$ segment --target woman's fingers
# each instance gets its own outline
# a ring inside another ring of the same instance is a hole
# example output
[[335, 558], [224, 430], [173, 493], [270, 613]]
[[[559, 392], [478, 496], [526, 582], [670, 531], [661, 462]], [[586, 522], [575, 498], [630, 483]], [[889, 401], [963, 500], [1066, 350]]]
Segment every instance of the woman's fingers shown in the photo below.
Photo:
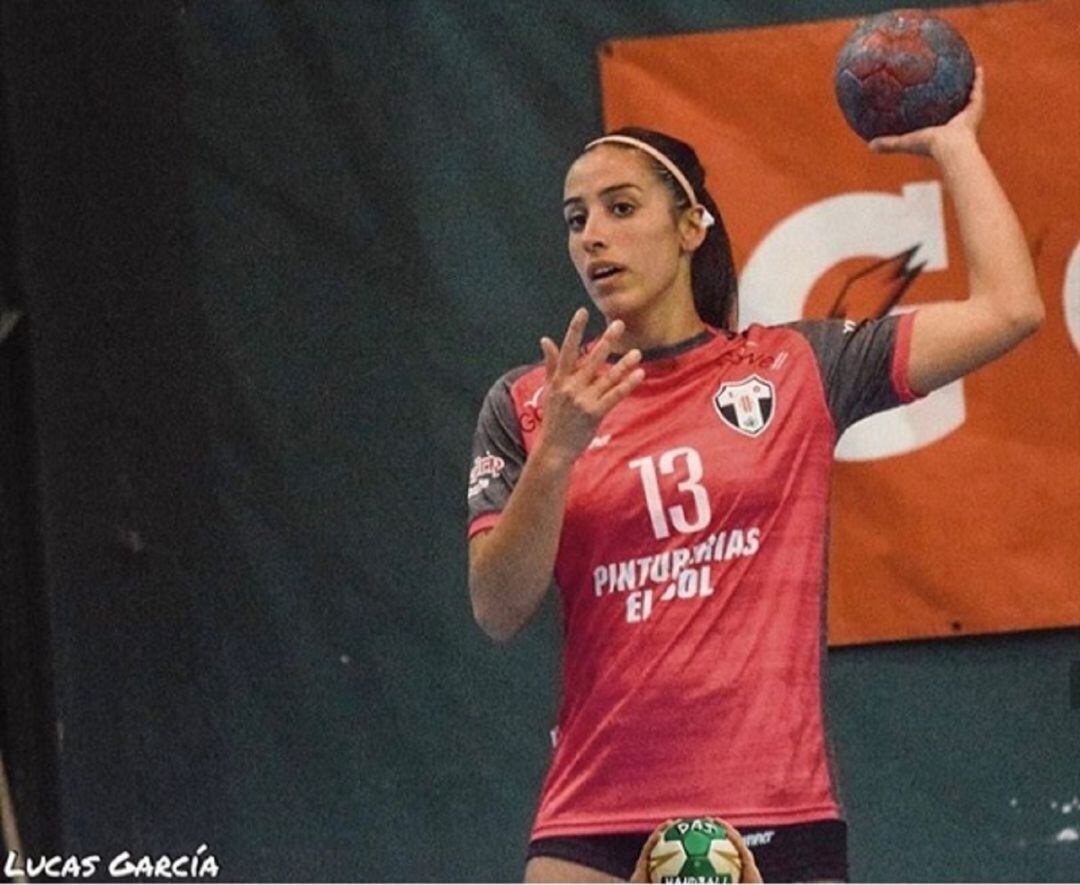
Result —
[[905, 153], [929, 155], [937, 140], [944, 137], [943, 132], [965, 128], [977, 133], [985, 108], [985, 80], [983, 68], [980, 66], [976, 68], [970, 95], [966, 106], [947, 122], [940, 125], [917, 130], [902, 135], [877, 137], [869, 142], [870, 149], [877, 153]]
[[642, 358], [641, 351], [637, 349], [632, 349], [621, 357], [618, 361], [592, 379], [590, 386], [598, 395], [602, 395], [607, 389], [620, 382], [624, 376], [638, 365]]
[[[738, 851], [742, 868], [740, 881], [746, 883], [762, 883], [762, 878], [752, 853], [747, 847], [743, 838], [734, 827], [724, 821], [717, 819], [727, 832], [728, 837]], [[642, 883], [649, 882], [649, 857], [654, 847], [669, 827], [676, 822], [676, 819], [670, 819], [653, 831], [641, 849], [634, 872], [629, 881]]]
[[588, 313], [585, 308], [579, 308], [574, 314], [569, 324], [559, 353], [558, 368], [561, 373], [567, 375], [572, 373], [576, 364], [585, 328], [588, 318]]
[[[626, 383], [630, 375], [636, 369], [642, 358], [640, 350], [632, 349], [606, 371], [594, 378], [587, 392], [596, 399], [596, 404], [600, 415], [604, 415], [640, 383], [640, 378], [632, 382], [613, 397], [609, 395]], [[644, 376], [644, 370], [640, 370], [642, 379]]]
[[615, 343], [624, 331], [624, 323], [620, 320], [613, 321], [585, 357], [578, 359], [584, 327], [587, 321], [587, 313], [583, 308], [576, 311], [570, 322], [561, 348], [546, 336], [540, 340], [548, 383], [560, 378], [559, 388], [571, 394], [583, 410], [599, 417], [603, 416], [638, 385], [644, 377], [644, 371], [636, 368], [641, 360], [641, 350], [633, 349], [625, 354], [611, 367], [604, 366]]
[[754, 857], [738, 830], [726, 822], [718, 819], [727, 831], [728, 837], [738, 851], [742, 868], [740, 881], [744, 883], [762, 883], [762, 878]]
[[974, 78], [971, 93], [970, 101], [984, 101], [985, 75], [983, 67], [980, 65], [975, 68]]
[[588, 387], [606, 374], [603, 368], [617, 340], [623, 333], [625, 326], [622, 320], [614, 320], [595, 343], [584, 357], [579, 357], [584, 329], [588, 319], [586, 311], [582, 308], [575, 312], [567, 329], [561, 348], [556, 347], [552, 341], [546, 337], [541, 340], [541, 347], [544, 353], [547, 376], [550, 380], [557, 372], [565, 378], [576, 375], [575, 381], [583, 388]]
[[640, 368], [635, 368], [621, 381], [608, 389], [598, 400], [598, 409], [600, 414], [604, 415], [636, 388], [645, 377], [645, 371]]
[[623, 321], [614, 320], [586, 354], [581, 355], [581, 344], [588, 315], [584, 309], [579, 309], [571, 319], [561, 346], [545, 336], [540, 341], [546, 376], [543, 398], [543, 436], [546, 441], [576, 458], [588, 446], [605, 414], [640, 383], [645, 373], [635, 368], [642, 357], [636, 349], [625, 355], [612, 366], [607, 365], [608, 357], [624, 331]]
[[550, 382], [554, 376], [558, 366], [559, 354], [559, 349], [551, 339], [545, 336], [541, 338], [540, 344], [544, 359], [547, 382]]
[[653, 830], [641, 849], [634, 871], [629, 881], [633, 883], [646, 883], [650, 882], [649, 863], [651, 852], [664, 833], [677, 819], [671, 818]]
[[927, 150], [927, 135], [928, 129], [921, 129], [904, 135], [896, 136], [881, 136], [869, 141], [869, 148], [876, 153], [908, 153], [925, 154]]
[[623, 330], [622, 320], [617, 320], [609, 325], [579, 364], [577, 370], [583, 387], [590, 388], [600, 385], [603, 389], [607, 389], [607, 385], [602, 384], [603, 379], [610, 374], [610, 367], [606, 364]]
[[985, 110], [985, 81], [984, 70], [981, 66], [977, 66], [975, 72], [974, 80], [967, 108], [965, 110], [969, 111], [972, 117], [973, 125], [977, 128], [981, 121]]
[[602, 368], [613, 349], [615, 343], [624, 330], [624, 323], [620, 320], [615, 320], [607, 328], [580, 364], [577, 370], [584, 373], [584, 379], [587, 384], [593, 382], [597, 374]]

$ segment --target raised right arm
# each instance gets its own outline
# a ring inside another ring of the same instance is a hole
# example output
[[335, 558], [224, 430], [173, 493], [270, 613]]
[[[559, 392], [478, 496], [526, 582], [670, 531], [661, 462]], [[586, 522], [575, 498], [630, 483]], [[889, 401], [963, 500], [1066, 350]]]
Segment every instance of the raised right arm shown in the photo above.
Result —
[[612, 343], [622, 332], [622, 321], [614, 321], [586, 357], [578, 357], [588, 312], [580, 308], [571, 321], [561, 348], [545, 337], [541, 343], [545, 358], [546, 378], [542, 401], [542, 431], [494, 527], [473, 537], [469, 546], [469, 588], [474, 616], [483, 630], [496, 641], [507, 641], [534, 615], [551, 583], [565, 509], [567, 491], [574, 462], [591, 441], [602, 418], [640, 383], [645, 373], [636, 367], [641, 353], [633, 349], [609, 369], [606, 362]]

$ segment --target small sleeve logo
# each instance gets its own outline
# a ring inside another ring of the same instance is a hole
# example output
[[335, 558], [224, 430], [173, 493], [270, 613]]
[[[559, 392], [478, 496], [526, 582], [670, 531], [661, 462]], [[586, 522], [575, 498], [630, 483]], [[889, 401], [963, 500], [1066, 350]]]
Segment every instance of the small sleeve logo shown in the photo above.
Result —
[[470, 499], [480, 494], [489, 486], [491, 481], [499, 477], [505, 467], [505, 460], [489, 452], [484, 455], [475, 458], [470, 473], [468, 495]]

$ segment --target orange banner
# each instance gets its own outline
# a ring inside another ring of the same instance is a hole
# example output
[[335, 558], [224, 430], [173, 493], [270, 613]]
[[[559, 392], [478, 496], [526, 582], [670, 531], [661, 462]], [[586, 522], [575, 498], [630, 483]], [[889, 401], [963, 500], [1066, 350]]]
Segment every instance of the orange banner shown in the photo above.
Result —
[[[1036, 336], [1002, 359], [908, 407], [873, 417], [850, 429], [839, 442], [833, 490], [829, 637], [832, 645], [1080, 625], [1080, 2], [1045, 0], [946, 9], [940, 13], [963, 34], [986, 73], [988, 108], [980, 140], [1026, 227], [1047, 309], [1047, 322]], [[918, 157], [873, 155], [847, 126], [833, 96], [833, 63], [855, 20], [834, 20], [809, 24], [609, 42], [599, 52], [606, 128], [638, 124], [671, 133], [695, 146], [708, 172], [707, 185], [723, 211], [741, 271], [740, 325], [784, 322], [828, 313], [836, 304], [856, 318], [883, 311], [898, 293], [898, 311], [923, 303], [965, 297], [967, 284], [961, 244], [936, 165]]]

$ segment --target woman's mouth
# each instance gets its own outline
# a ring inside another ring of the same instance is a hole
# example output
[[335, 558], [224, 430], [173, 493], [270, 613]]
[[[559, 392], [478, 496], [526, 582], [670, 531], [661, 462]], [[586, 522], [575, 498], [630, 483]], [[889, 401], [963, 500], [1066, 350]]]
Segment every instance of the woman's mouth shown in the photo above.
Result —
[[616, 264], [604, 262], [598, 262], [588, 267], [587, 271], [589, 280], [594, 283], [598, 283], [610, 281], [626, 269], [621, 266]]

